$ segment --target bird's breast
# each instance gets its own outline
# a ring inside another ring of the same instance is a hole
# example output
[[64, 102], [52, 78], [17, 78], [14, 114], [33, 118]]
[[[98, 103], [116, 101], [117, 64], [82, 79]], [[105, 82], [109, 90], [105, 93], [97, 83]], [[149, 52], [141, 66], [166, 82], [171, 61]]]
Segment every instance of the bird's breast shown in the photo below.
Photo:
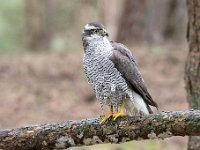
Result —
[[115, 68], [113, 63], [112, 62], [109, 58], [112, 54], [112, 53], [111, 49], [110, 51], [103, 49], [96, 49], [94, 54], [90, 55], [85, 54], [84, 57], [84, 69], [89, 82], [92, 86], [94, 91], [95, 91], [97, 99], [102, 100], [102, 103], [108, 103], [112, 101], [116, 101], [119, 102], [126, 97], [126, 91], [128, 87], [124, 79], [121, 75], [119, 71]]

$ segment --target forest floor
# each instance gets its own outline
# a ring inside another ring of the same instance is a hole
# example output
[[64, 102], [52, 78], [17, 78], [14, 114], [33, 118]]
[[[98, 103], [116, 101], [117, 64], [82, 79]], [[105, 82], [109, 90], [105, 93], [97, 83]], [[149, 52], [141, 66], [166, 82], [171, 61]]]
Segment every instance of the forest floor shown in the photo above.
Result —
[[[104, 114], [107, 110], [106, 108], [102, 110], [99, 104], [95, 99], [95, 97], [91, 88], [87, 83], [82, 67], [82, 53], [30, 53], [21, 54], [6, 56], [0, 56], [0, 128], [9, 128], [32, 124], [55, 122], [59, 122], [71, 119], [79, 119], [99, 116], [100, 114]], [[186, 49], [178, 47], [163, 47], [149, 48], [145, 47], [136, 47], [136, 50], [133, 50], [134, 55], [138, 63], [146, 84], [152, 96], [158, 104], [159, 109], [158, 111], [179, 110], [185, 110], [188, 108], [184, 86], [184, 65], [187, 53]], [[78, 149], [101, 149], [124, 150], [134, 149], [147, 150], [153, 150], [168, 149], [181, 150], [186, 149], [187, 137], [175, 137], [164, 140], [141, 141], [137, 142], [135, 141], [118, 145], [100, 145], [88, 147], [83, 147]]]

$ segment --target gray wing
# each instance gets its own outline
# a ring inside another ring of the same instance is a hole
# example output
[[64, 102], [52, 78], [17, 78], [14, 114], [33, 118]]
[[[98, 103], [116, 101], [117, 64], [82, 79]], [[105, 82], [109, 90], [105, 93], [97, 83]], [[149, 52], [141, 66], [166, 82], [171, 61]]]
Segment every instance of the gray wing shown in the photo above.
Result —
[[138, 69], [137, 63], [135, 61], [129, 49], [124, 46], [124, 45], [119, 43], [111, 42], [111, 43], [113, 47], [113, 53], [110, 58], [110, 60], [114, 63], [115, 67], [122, 75], [125, 79], [128, 85], [137, 93], [143, 98], [146, 104], [149, 111], [151, 112], [149, 105], [153, 106], [158, 107], [156, 103], [153, 100], [146, 88], [142, 77]]

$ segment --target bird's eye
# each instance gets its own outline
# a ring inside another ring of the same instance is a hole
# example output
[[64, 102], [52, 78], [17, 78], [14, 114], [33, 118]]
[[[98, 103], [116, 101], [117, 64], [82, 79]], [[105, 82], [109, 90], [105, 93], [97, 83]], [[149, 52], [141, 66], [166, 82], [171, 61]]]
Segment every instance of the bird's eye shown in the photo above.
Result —
[[100, 30], [100, 33], [103, 34], [105, 32], [102, 30]]

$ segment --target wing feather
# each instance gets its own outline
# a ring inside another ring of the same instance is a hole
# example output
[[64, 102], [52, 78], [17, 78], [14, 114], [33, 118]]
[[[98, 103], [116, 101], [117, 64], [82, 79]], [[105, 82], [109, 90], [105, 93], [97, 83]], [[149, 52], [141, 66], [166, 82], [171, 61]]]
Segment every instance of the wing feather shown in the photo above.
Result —
[[124, 45], [119, 43], [111, 42], [113, 47], [113, 53], [110, 59], [114, 64], [115, 66], [125, 79], [128, 85], [137, 93], [143, 98], [148, 107], [150, 107], [147, 105], [155, 106], [153, 107], [158, 107], [156, 103], [154, 102], [145, 85], [142, 77], [138, 69], [138, 66], [129, 49], [124, 46]]

